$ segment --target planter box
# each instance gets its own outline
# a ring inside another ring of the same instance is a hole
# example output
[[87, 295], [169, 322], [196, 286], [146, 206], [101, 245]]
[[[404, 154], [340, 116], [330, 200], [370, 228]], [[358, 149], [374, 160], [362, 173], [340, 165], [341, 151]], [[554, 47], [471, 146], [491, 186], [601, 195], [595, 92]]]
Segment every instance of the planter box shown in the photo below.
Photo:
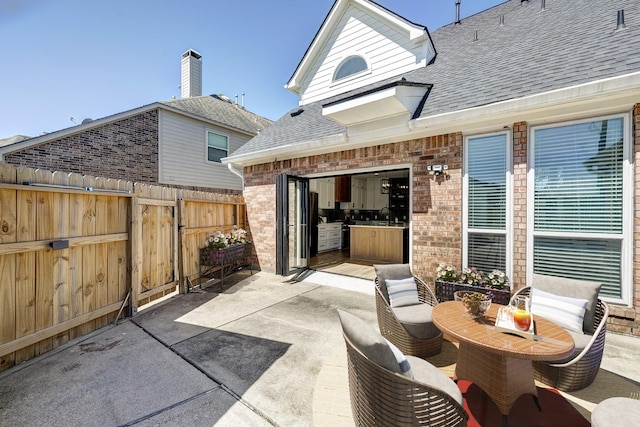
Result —
[[206, 247], [199, 250], [200, 279], [200, 285], [202, 288], [202, 281], [219, 280], [222, 291], [224, 283], [224, 278], [229, 275], [246, 267], [250, 268], [252, 274], [252, 248], [251, 243], [239, 243], [223, 248], [210, 248]]
[[504, 305], [508, 305], [511, 295], [511, 290], [507, 288], [502, 290], [484, 287], [474, 286], [453, 282], [447, 282], [436, 280], [435, 283], [435, 289], [436, 297], [439, 302], [450, 301], [454, 300], [454, 292], [463, 290], [468, 291], [472, 291], [486, 294], [490, 293], [492, 302]]
[[223, 248], [200, 248], [200, 264], [208, 266], [219, 266], [227, 264], [232, 264], [247, 258], [247, 255], [251, 256], [251, 249], [250, 244], [247, 243], [237, 244]]

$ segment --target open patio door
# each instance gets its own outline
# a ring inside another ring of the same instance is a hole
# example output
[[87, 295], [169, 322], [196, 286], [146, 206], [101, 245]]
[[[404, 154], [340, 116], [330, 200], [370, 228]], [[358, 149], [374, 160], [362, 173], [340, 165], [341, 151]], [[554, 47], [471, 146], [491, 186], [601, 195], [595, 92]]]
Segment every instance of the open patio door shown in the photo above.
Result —
[[276, 273], [285, 276], [297, 273], [309, 267], [311, 245], [310, 240], [309, 183], [309, 179], [281, 174], [276, 177], [276, 208], [277, 218], [276, 231], [277, 235], [276, 242]]

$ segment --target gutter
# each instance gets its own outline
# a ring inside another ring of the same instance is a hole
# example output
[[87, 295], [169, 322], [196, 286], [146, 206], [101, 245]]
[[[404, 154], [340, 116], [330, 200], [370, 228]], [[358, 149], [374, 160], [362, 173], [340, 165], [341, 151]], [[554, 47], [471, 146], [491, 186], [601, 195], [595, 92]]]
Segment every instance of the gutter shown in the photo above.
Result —
[[343, 133], [337, 134], [297, 143], [293, 143], [238, 155], [234, 155], [221, 159], [222, 164], [230, 164], [232, 163], [244, 165], [250, 165], [275, 161], [279, 158], [291, 158], [291, 153], [311, 155], [326, 152], [327, 147], [344, 147], [344, 144], [348, 142], [348, 136]]
[[476, 107], [419, 118], [408, 122], [411, 130], [428, 129], [446, 131], [468, 131], [478, 127], [487, 126], [495, 127], [502, 123], [508, 124], [513, 120], [525, 120], [530, 122], [567, 120], [574, 116], [579, 117], [590, 114], [594, 115], [617, 111], [629, 107], [638, 102], [638, 97], [640, 93], [640, 71], [629, 74], [590, 82], [578, 85]]
[[232, 163], [228, 163], [227, 166], [230, 172], [231, 172], [236, 175], [241, 179], [242, 183], [242, 190], [244, 193], [244, 187], [245, 183], [243, 173], [238, 170], [235, 168], [234, 167]]

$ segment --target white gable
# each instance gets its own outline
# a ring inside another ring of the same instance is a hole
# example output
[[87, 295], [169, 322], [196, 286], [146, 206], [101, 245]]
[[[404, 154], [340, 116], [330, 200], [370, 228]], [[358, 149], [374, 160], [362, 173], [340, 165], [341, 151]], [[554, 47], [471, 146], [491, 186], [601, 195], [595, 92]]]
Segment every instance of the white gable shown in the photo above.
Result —
[[[290, 81], [285, 87], [299, 95], [301, 105], [330, 97], [426, 66], [436, 54], [426, 28], [411, 23], [368, 0], [339, 0], [334, 6]], [[350, 56], [359, 56], [367, 62], [368, 69], [355, 74], [349, 77], [333, 81], [337, 67]]]

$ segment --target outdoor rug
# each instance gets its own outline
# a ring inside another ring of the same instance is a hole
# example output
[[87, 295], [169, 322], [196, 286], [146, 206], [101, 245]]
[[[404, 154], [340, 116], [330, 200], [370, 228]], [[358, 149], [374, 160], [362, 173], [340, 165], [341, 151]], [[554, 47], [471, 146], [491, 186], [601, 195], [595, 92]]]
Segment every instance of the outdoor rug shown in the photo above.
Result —
[[[542, 413], [538, 409], [531, 395], [523, 395], [514, 404], [508, 416], [508, 427], [556, 427], [560, 426], [583, 427], [590, 427], [590, 422], [586, 419], [555, 389], [537, 387], [539, 401], [542, 408]], [[468, 427], [490, 427], [502, 425], [502, 416], [496, 406], [486, 394], [476, 385], [468, 381], [458, 380], [457, 384], [463, 395], [465, 409], [469, 415]]]

